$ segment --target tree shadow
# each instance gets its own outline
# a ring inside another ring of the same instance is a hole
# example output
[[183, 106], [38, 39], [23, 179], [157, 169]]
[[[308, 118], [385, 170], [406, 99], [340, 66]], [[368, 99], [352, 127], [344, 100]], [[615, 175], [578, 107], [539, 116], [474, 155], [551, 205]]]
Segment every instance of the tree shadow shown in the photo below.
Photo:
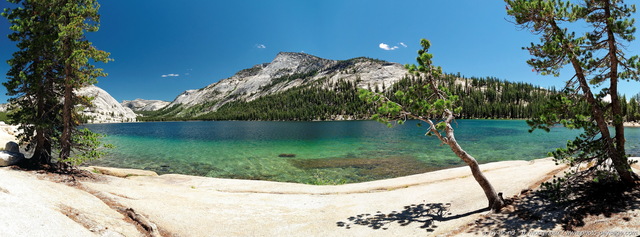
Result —
[[376, 230], [381, 229], [386, 231], [391, 223], [397, 223], [401, 226], [407, 226], [413, 223], [417, 223], [421, 224], [420, 228], [424, 229], [428, 232], [433, 232], [438, 227], [435, 222], [442, 222], [460, 218], [479, 213], [489, 211], [489, 208], [485, 208], [457, 215], [453, 215], [449, 211], [451, 204], [449, 203], [424, 203], [422, 204], [413, 204], [408, 206], [404, 206], [404, 210], [400, 211], [393, 211], [390, 213], [386, 214], [379, 211], [374, 214], [362, 214], [350, 217], [345, 221], [340, 221], [335, 224], [339, 227], [350, 229], [352, 225], [366, 226]]
[[[507, 236], [518, 236], [535, 231], [544, 231], [555, 230], [559, 227], [565, 231], [574, 231], [578, 228], [585, 226], [585, 219], [590, 216], [597, 216], [602, 215], [608, 219], [618, 213], [623, 213], [630, 210], [636, 210], [640, 208], [640, 187], [627, 187], [618, 182], [604, 182], [583, 181], [572, 186], [570, 195], [560, 200], [556, 198], [555, 194], [549, 191], [535, 191], [519, 197], [515, 197], [511, 199], [513, 203], [506, 208], [512, 209], [502, 213], [486, 216], [475, 221], [475, 225], [468, 232], [477, 234]], [[623, 217], [622, 221], [630, 221], [631, 217]]]

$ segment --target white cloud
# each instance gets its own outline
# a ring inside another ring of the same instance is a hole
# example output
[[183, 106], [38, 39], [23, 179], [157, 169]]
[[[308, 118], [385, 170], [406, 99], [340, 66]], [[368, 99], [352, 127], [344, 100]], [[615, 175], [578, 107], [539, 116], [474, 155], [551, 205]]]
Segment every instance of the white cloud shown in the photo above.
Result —
[[179, 74], [165, 74], [167, 75], [165, 75], [160, 76], [164, 78], [169, 77], [179, 77]]
[[379, 46], [381, 49], [389, 51], [390, 50], [394, 50], [399, 48], [398, 46], [394, 46], [390, 47], [390, 46], [384, 43], [380, 43]]
[[259, 49], [264, 49], [267, 47], [263, 44], [257, 44], [255, 47]]
[[390, 51], [398, 49], [399, 49], [401, 45], [403, 48], [407, 48], [409, 46], [402, 42], [397, 43], [399, 44], [392, 46], [384, 43], [380, 43], [378, 47], [384, 50]]

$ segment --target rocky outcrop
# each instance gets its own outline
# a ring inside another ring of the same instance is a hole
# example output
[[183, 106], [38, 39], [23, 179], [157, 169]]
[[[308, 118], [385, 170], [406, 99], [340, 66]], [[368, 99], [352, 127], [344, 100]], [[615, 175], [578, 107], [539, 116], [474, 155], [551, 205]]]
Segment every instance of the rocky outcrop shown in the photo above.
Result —
[[25, 158], [24, 154], [20, 153], [19, 145], [12, 141], [6, 143], [5, 148], [4, 150], [0, 151], [0, 167], [3, 166], [8, 166], [16, 164], [23, 160]]
[[171, 103], [167, 101], [155, 100], [149, 100], [139, 99], [140, 98], [133, 100], [124, 100], [121, 104], [122, 106], [127, 107], [133, 110], [134, 111], [155, 111], [163, 108], [167, 106], [167, 105]]
[[91, 85], [80, 89], [75, 92], [79, 95], [93, 97], [92, 104], [93, 102], [93, 107], [87, 108], [82, 111], [83, 115], [88, 117], [88, 123], [108, 123], [131, 122], [135, 122], [137, 115], [129, 108], [123, 106], [104, 90], [96, 86]]
[[[96, 86], [92, 85], [77, 90], [76, 93], [79, 95], [86, 96], [94, 98], [92, 102], [94, 107], [90, 108], [86, 108], [80, 113], [88, 118], [88, 123], [108, 123], [131, 122], [135, 122], [137, 115], [129, 108], [125, 107], [119, 103], [107, 92]], [[9, 104], [0, 104], [0, 112], [5, 112], [9, 109]]]
[[216, 110], [226, 103], [237, 100], [250, 101], [263, 96], [285, 91], [291, 88], [321, 81], [326, 85], [342, 80], [356, 82], [358, 87], [370, 89], [376, 88], [381, 89], [389, 87], [406, 75], [407, 71], [401, 64], [366, 58], [357, 58], [346, 60], [329, 60], [303, 53], [295, 53], [283, 52], [278, 54], [272, 62], [257, 65], [251, 68], [240, 71], [231, 77], [197, 90], [188, 90], [178, 96], [167, 108], [176, 106], [186, 108], [197, 106], [205, 107], [199, 112], [203, 113]]

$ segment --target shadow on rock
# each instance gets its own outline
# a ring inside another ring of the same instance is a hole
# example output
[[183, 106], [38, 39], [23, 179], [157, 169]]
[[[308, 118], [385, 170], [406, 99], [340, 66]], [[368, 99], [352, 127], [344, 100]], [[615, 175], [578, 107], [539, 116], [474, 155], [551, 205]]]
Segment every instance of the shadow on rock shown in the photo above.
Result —
[[400, 211], [393, 211], [390, 213], [386, 214], [379, 211], [375, 214], [362, 214], [355, 216], [349, 217], [346, 222], [342, 221], [336, 223], [338, 227], [349, 229], [354, 225], [366, 226], [376, 230], [378, 229], [387, 230], [393, 222], [403, 226], [408, 226], [414, 223], [420, 224], [420, 228], [424, 229], [428, 232], [433, 232], [437, 227], [437, 222], [443, 222], [464, 217], [490, 210], [486, 208], [462, 214], [454, 215], [448, 211], [451, 205], [450, 203], [425, 203], [423, 204], [414, 204], [404, 207], [404, 210]]

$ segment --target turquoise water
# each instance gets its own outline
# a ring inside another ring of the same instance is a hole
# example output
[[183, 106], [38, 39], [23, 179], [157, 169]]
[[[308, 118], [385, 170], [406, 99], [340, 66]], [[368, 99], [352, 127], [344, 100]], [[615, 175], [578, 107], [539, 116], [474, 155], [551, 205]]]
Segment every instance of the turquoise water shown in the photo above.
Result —
[[[463, 165], [447, 146], [442, 146], [437, 138], [425, 136], [426, 128], [417, 126], [415, 121], [391, 128], [373, 121], [299, 122], [237, 121], [200, 121], [196, 122], [160, 122], [87, 125], [91, 130], [108, 135], [106, 142], [113, 144], [118, 148], [110, 150], [107, 157], [91, 163], [97, 165], [154, 170], [159, 173], [176, 173], [215, 177], [266, 180], [320, 184], [330, 184], [360, 182], [401, 176]], [[528, 127], [523, 120], [459, 120], [455, 126], [458, 143], [481, 163], [514, 159], [527, 160], [545, 157], [551, 151], [577, 136], [578, 132], [561, 128], [554, 129], [549, 133], [538, 131], [528, 133]], [[627, 131], [628, 150], [631, 154], [640, 155], [640, 129], [630, 127]]]

